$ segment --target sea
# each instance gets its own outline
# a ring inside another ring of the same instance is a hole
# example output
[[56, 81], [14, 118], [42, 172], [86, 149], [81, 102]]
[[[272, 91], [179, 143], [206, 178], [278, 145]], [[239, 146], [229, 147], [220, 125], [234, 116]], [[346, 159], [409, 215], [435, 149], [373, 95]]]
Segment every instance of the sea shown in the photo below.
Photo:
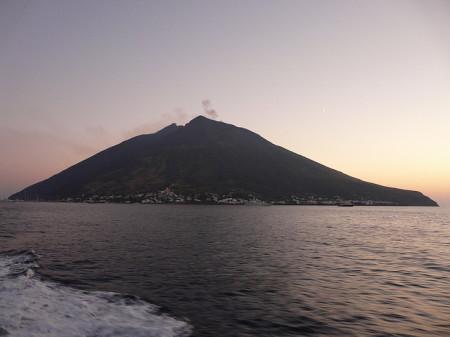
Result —
[[301, 336], [450, 337], [450, 209], [434, 207], [410, 207], [244, 206], [101, 204], [2, 202], [0, 206], [0, 336], [29, 337], [184, 336], [213, 337], [232, 336]]

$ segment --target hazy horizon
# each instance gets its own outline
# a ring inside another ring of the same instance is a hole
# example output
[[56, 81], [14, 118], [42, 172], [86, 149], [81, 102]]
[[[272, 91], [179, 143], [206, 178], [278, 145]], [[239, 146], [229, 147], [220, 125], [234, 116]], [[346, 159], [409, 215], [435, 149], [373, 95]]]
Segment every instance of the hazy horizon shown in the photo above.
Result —
[[450, 205], [450, 95], [450, 3], [443, 1], [280, 1], [181, 1], [147, 2], [89, 1], [66, 2], [52, 1], [1, 1], [0, 6], [0, 97], [2, 101], [0, 131], [0, 199], [54, 174], [108, 147], [137, 134], [153, 132], [171, 123], [183, 124], [197, 115], [204, 113], [203, 108], [214, 110], [210, 117], [252, 130], [276, 144], [357, 178], [383, 185], [420, 191], [443, 205]]

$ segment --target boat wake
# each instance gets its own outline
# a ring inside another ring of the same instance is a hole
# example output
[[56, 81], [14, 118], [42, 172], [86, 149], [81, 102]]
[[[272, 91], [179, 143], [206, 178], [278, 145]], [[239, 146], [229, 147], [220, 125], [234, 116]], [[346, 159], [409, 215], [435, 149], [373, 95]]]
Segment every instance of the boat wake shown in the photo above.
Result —
[[159, 337], [186, 336], [190, 335], [191, 327], [185, 322], [158, 313], [158, 307], [140, 299], [109, 292], [91, 292], [74, 289], [40, 278], [34, 271], [38, 266], [37, 257], [32, 251], [10, 252], [0, 254], [0, 336], [27, 337], [49, 337], [53, 336], [76, 337], [83, 336], [90, 337], [99, 336], [103, 337], [128, 336], [138, 337], [143, 336]]

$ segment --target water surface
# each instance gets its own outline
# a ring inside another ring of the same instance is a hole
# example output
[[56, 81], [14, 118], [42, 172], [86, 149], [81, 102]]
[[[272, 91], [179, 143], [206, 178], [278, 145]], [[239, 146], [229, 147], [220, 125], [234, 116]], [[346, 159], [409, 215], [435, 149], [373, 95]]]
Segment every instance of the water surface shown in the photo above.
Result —
[[184, 336], [409, 336], [450, 336], [450, 212], [443, 208], [385, 207], [355, 207], [351, 208], [278, 206], [265, 207], [217, 206], [31, 203], [0, 203], [0, 335], [8, 333], [14, 336], [67, 336]]

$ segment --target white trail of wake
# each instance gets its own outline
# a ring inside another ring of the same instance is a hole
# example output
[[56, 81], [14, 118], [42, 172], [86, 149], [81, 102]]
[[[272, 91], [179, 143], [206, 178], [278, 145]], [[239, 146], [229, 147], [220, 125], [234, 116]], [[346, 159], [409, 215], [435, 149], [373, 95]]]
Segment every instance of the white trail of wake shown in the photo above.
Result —
[[158, 307], [138, 299], [130, 299], [115, 293], [105, 292], [89, 292], [71, 288], [41, 279], [34, 274], [33, 268], [37, 267], [36, 258], [30, 251], [13, 255], [0, 255], [0, 336], [23, 337], [106, 337], [167, 337], [186, 336], [190, 335], [191, 327], [185, 322], [157, 313]]

